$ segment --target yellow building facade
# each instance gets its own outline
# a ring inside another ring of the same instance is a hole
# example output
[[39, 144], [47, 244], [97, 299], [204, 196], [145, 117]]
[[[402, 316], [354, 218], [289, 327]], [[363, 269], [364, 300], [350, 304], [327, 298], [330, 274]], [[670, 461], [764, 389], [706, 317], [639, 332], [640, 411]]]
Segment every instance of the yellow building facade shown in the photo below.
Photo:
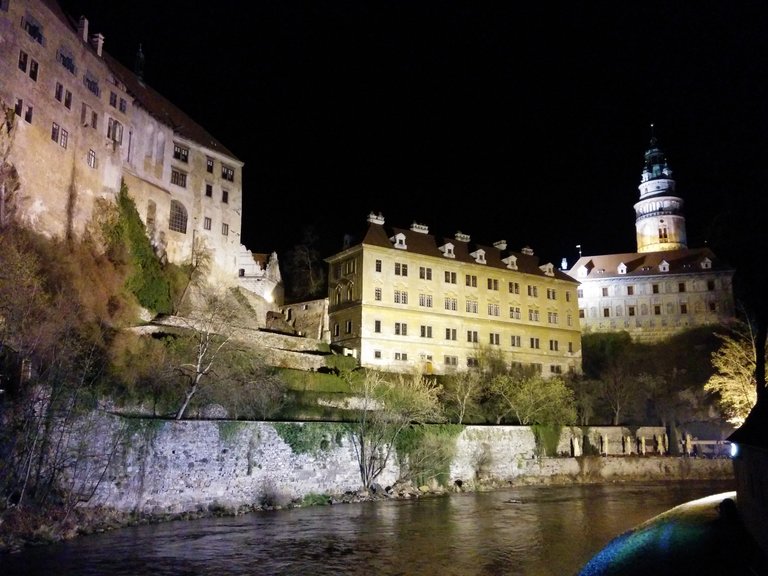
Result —
[[387, 228], [382, 214], [368, 216], [368, 228], [363, 241], [325, 259], [329, 266], [329, 324], [331, 344], [356, 357], [362, 367], [403, 372], [417, 369], [425, 373], [443, 374], [474, 367], [485, 348], [502, 354], [508, 365], [533, 366], [546, 376], [581, 371], [581, 335], [578, 314], [577, 281], [550, 264], [542, 264], [528, 247], [518, 252], [508, 251], [506, 240], [487, 245], [472, 242], [470, 236], [459, 232], [452, 239], [430, 235], [427, 226], [415, 223], [409, 228]]

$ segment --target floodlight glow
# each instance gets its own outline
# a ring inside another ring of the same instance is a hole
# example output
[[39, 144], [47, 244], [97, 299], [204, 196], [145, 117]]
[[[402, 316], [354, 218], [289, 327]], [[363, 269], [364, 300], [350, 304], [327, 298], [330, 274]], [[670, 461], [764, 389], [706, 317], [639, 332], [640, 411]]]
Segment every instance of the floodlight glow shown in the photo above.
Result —
[[730, 454], [732, 458], [733, 458], [737, 457], [738, 453], [738, 445], [735, 443], [731, 443], [730, 450]]

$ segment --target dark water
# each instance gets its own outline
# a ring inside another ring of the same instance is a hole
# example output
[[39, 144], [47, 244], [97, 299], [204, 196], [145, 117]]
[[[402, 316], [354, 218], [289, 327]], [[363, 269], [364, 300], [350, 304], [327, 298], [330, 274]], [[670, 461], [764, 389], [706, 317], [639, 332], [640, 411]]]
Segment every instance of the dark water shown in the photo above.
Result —
[[197, 520], [131, 528], [81, 538], [61, 544], [32, 548], [14, 555], [0, 556], [0, 575], [77, 575], [82, 576], [103, 575], [298, 575], [474, 576], [489, 575], [572, 576], [613, 537], [677, 505], [706, 496], [734, 490], [733, 482], [704, 482], [545, 487], [523, 487], [485, 493], [460, 494], [415, 500], [351, 504], [257, 513], [233, 518]]

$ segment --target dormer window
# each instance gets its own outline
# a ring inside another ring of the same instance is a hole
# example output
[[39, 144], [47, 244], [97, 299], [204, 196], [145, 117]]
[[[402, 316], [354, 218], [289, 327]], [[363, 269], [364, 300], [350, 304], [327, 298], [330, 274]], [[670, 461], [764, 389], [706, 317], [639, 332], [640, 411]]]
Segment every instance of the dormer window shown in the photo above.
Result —
[[548, 276], [554, 276], [554, 266], [552, 263], [548, 263], [541, 266], [540, 267], [541, 270]]
[[448, 243], [444, 245], [439, 247], [439, 249], [443, 254], [445, 257], [450, 258], [455, 258], [454, 247], [453, 243]]
[[581, 266], [578, 270], [577, 275], [582, 278], [587, 277], [588, 273], [588, 270], [586, 266]]
[[480, 249], [469, 254], [475, 259], [475, 263], [482, 264], [486, 264], [485, 254], [484, 250]]
[[702, 269], [711, 269], [712, 265], [712, 260], [706, 257], [700, 263]]
[[619, 275], [625, 275], [627, 271], [627, 267], [624, 263], [620, 263], [617, 269]]
[[506, 266], [509, 269], [513, 270], [517, 270], [518, 269], [517, 264], [517, 257], [513, 255], [511, 255], [507, 257], [502, 259], [502, 261]]
[[405, 234], [399, 233], [389, 239], [393, 244], [395, 248], [404, 250], [407, 249]]
[[669, 272], [669, 263], [665, 260], [663, 260], [659, 265], [659, 271], [662, 272]]

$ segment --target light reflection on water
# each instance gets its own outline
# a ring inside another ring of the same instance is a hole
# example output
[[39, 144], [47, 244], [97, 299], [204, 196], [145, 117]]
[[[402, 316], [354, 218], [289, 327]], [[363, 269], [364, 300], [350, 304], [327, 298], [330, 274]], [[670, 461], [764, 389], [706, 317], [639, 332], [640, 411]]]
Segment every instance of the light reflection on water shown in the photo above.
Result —
[[658, 514], [684, 502], [735, 489], [732, 482], [702, 482], [514, 488], [485, 493], [471, 493], [407, 501], [387, 501], [256, 513], [233, 518], [206, 519], [127, 528], [99, 535], [83, 537], [67, 543], [28, 549], [21, 553], [0, 558], [0, 572], [3, 576], [76, 575], [80, 576], [217, 575], [354, 576], [363, 575], [483, 576], [512, 575], [537, 576], [572, 576], [612, 538]]

